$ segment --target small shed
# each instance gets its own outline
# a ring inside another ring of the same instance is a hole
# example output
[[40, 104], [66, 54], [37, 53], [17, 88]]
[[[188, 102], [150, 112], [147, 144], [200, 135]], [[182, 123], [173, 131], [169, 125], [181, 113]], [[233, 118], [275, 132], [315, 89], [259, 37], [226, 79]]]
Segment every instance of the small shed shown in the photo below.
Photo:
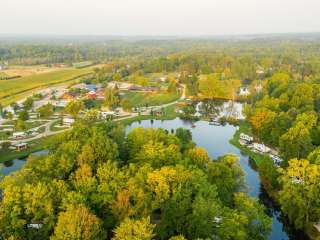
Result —
[[27, 149], [28, 145], [27, 143], [18, 143], [20, 144], [16, 144], [15, 147], [17, 151], [22, 151], [26, 149]]

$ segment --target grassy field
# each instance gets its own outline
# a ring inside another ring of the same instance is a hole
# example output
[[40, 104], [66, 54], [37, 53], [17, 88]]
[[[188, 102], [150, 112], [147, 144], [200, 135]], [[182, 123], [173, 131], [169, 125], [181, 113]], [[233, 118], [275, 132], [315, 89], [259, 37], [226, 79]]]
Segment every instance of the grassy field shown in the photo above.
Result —
[[7, 69], [1, 71], [0, 73], [3, 73], [7, 75], [8, 76], [19, 76], [24, 77], [33, 75], [38, 74], [46, 73], [56, 71], [61, 70], [61, 68], [52, 67], [48, 67], [44, 65], [34, 65], [32, 66], [11, 66]]
[[133, 92], [127, 92], [122, 96], [123, 100], [125, 98], [129, 100], [134, 107], [143, 106], [147, 104], [150, 106], [154, 106], [169, 103], [179, 99], [180, 95], [179, 94], [163, 93], [151, 93]]
[[129, 125], [134, 122], [145, 120], [149, 120], [153, 119], [158, 120], [172, 120], [179, 116], [178, 115], [175, 111], [176, 106], [174, 104], [163, 109], [164, 113], [162, 116], [156, 116], [146, 115], [138, 116], [133, 118], [125, 119], [118, 122], [124, 125], [124, 126]]
[[29, 95], [35, 90], [43, 88], [52, 85], [74, 81], [78, 78], [85, 75], [92, 73], [94, 67], [87, 67], [89, 68], [74, 69], [70, 69], [72, 68], [57, 71], [29, 76], [11, 80], [0, 80], [0, 104], [5, 105]]

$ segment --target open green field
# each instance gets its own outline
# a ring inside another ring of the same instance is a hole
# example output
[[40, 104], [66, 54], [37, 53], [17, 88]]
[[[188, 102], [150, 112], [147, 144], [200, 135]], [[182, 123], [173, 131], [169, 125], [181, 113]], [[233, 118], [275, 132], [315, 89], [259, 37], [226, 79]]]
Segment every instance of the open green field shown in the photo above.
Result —
[[126, 92], [122, 97], [122, 99], [128, 99], [133, 106], [134, 107], [144, 106], [148, 103], [148, 106], [155, 106], [164, 104], [172, 102], [178, 99], [179, 99], [180, 95], [178, 94], [174, 94], [165, 92], [155, 93], [132, 92]]
[[71, 68], [57, 71], [40, 74], [9, 80], [0, 80], [0, 104], [5, 105], [9, 104], [13, 101], [16, 101], [26, 96], [31, 95], [32, 91], [46, 87], [52, 85], [74, 81], [78, 78], [86, 75], [92, 73], [94, 67], [87, 67], [89, 68], [73, 69]]
[[158, 120], [172, 120], [178, 117], [178, 115], [175, 110], [176, 109], [176, 105], [170, 105], [172, 106], [165, 107], [163, 110], [164, 114], [161, 116], [159, 116], [143, 115], [132, 118], [124, 119], [125, 120], [121, 120], [118, 122], [124, 126], [126, 126], [131, 124], [134, 122], [146, 120], [153, 120], [151, 119]]

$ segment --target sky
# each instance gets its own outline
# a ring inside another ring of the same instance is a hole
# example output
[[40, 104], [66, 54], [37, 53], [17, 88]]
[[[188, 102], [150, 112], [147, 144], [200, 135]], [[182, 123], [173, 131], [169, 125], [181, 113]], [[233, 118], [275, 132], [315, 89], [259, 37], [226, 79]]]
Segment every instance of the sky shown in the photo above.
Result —
[[152, 36], [169, 35], [178, 36], [189, 35], [193, 36], [206, 35], [223, 35], [269, 33], [310, 32], [320, 32], [320, 0], [0, 0], [0, 34], [32, 34], [43, 35], [47, 34], [64, 35], [109, 35], [134, 36], [141, 35]]

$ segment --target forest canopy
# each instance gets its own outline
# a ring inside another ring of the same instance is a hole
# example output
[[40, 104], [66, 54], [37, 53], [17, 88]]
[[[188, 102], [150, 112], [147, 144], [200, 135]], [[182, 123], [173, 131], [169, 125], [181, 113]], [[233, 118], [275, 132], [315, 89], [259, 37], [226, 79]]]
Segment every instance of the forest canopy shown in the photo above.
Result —
[[31, 156], [24, 167], [12, 175], [5, 177], [1, 184], [3, 195], [0, 205], [0, 239], [124, 239], [130, 240], [139, 239], [260, 239], [267, 239], [271, 229], [271, 219], [266, 215], [263, 205], [246, 194], [242, 171], [239, 165], [237, 156], [226, 155], [214, 160], [209, 158], [208, 154], [204, 149], [195, 146], [190, 132], [181, 128], [170, 134], [164, 130], [136, 128], [127, 134], [119, 124], [108, 122], [91, 127], [80, 121], [72, 130], [59, 137], [50, 144], [50, 153], [46, 156]]

